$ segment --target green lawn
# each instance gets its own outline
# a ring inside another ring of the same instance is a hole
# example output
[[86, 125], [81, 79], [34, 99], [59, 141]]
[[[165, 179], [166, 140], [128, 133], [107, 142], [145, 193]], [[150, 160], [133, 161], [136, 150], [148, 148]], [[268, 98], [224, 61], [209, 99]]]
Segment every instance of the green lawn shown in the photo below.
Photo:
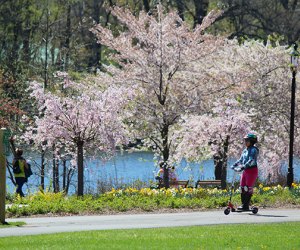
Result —
[[[0, 222], [0, 229], [3, 228], [10, 227], [19, 226], [17, 227], [25, 225], [25, 222], [19, 221], [21, 222], [12, 222], [5, 224], [1, 224]], [[1, 230], [0, 233], [1, 235]]]
[[65, 233], [45, 235], [14, 237], [0, 238], [0, 249], [73, 249], [123, 249], [185, 249], [185, 250], [196, 249], [282, 249], [286, 250], [291, 249], [300, 249], [300, 222], [293, 223], [250, 224], [232, 225], [226, 225], [204, 226], [150, 229], [116, 230], [95, 231], [81, 232]]

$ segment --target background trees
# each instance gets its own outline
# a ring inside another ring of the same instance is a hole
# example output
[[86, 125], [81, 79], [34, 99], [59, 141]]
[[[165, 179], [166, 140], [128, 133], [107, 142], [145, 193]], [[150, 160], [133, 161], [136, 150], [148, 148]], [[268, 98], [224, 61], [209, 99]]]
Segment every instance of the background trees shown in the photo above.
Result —
[[15, 102], [10, 98], [8, 96], [5, 92], [5, 90], [10, 88], [12, 84], [13, 80], [13, 79], [4, 73], [3, 69], [0, 68], [0, 127], [4, 127], [11, 126], [13, 125], [13, 121], [15, 116], [22, 115], [23, 113], [18, 107], [18, 103]]
[[[131, 131], [137, 139], [144, 138], [144, 144], [159, 152], [158, 162], [171, 164], [177, 160], [180, 154], [175, 157], [179, 145], [189, 139], [178, 133], [194, 124], [197, 129], [194, 136], [199, 136], [198, 147], [200, 142], [212, 151], [217, 152], [215, 145], [219, 144], [219, 154], [212, 154], [223, 163], [221, 170], [226, 165], [227, 157], [239, 146], [234, 144], [226, 150], [226, 137], [224, 131], [217, 129], [222, 120], [230, 121], [230, 117], [226, 112], [229, 106], [225, 103], [235, 103], [233, 124], [237, 124], [240, 118], [242, 123], [237, 135], [250, 126], [259, 133], [263, 148], [262, 154], [267, 160], [265, 169], [276, 166], [276, 170], [272, 169], [273, 178], [277, 179], [282, 159], [286, 154], [287, 122], [289, 118], [288, 106], [289, 94], [289, 75], [287, 65], [288, 60], [286, 48], [278, 46], [289, 44], [299, 39], [299, 1], [263, 1], [253, 0], [249, 1], [179, 0], [161, 1], [163, 8], [157, 9], [158, 1], [150, 0], [131, 1], [103, 0], [36, 1], [32, 0], [2, 1], [0, 8], [0, 62], [3, 79], [1, 87], [1, 115], [15, 127], [14, 132], [22, 133], [24, 128], [20, 122], [20, 108], [32, 118], [39, 114], [38, 122], [44, 115], [31, 105], [29, 95], [26, 91], [31, 80], [42, 82], [46, 95], [51, 93], [64, 103], [69, 95], [80, 96], [79, 91], [69, 92], [56, 82], [53, 73], [57, 71], [68, 71], [70, 77], [80, 82], [88, 74], [100, 74], [101, 84], [114, 83], [116, 88], [125, 81], [137, 93], [135, 106], [131, 103], [130, 109], [131, 115], [125, 122], [132, 126]], [[209, 141], [197, 134], [207, 119], [214, 125], [211, 138], [219, 134], [218, 140]], [[211, 25], [214, 17], [203, 18], [214, 7], [222, 8], [223, 14]], [[103, 27], [97, 31], [99, 44], [89, 29], [97, 22]], [[247, 42], [247, 37], [262, 39], [263, 43]], [[71, 112], [72, 107], [61, 104], [63, 112]], [[123, 12], [117, 8], [109, 8], [116, 5], [126, 7], [127, 11]], [[246, 113], [250, 123], [242, 126]], [[82, 89], [90, 82], [83, 81]], [[82, 106], [88, 107], [88, 102], [82, 102]], [[14, 115], [6, 113], [9, 109], [13, 111]], [[223, 38], [207, 34], [223, 35]], [[105, 73], [110, 73], [114, 78], [108, 77]], [[48, 118], [57, 119], [47, 114]], [[226, 132], [231, 131], [229, 125]]]
[[269, 35], [279, 37], [289, 44], [299, 40], [300, 30], [299, 17], [300, 19], [299, 4], [299, 0], [268, 0], [264, 1], [256, 0], [247, 1], [241, 0], [222, 0], [223, 6], [226, 10], [223, 17], [231, 23], [232, 31], [231, 37], [238, 37], [245, 36], [251, 38], [257, 38], [266, 40]]

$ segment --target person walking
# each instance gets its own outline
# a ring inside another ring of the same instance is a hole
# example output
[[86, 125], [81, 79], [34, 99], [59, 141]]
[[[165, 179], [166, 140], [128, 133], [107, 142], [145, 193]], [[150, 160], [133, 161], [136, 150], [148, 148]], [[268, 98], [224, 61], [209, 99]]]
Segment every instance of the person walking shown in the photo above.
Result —
[[28, 169], [28, 166], [26, 161], [23, 157], [23, 150], [19, 148], [17, 148], [15, 152], [15, 157], [13, 160], [13, 168], [18, 170], [16, 172], [14, 169], [14, 175], [17, 187], [16, 190], [16, 194], [22, 196], [20, 197], [24, 197], [24, 192], [23, 194], [22, 188], [24, 184], [27, 180], [25, 173], [25, 168]]
[[258, 171], [257, 160], [259, 153], [259, 149], [255, 145], [258, 140], [256, 134], [248, 133], [244, 138], [246, 148], [242, 152], [240, 159], [233, 164], [232, 168], [236, 171], [243, 171], [241, 176], [240, 183], [241, 199], [242, 205], [238, 207], [238, 210], [242, 210], [244, 211], [249, 210], [249, 205], [253, 192], [253, 188], [256, 180], [258, 176]]

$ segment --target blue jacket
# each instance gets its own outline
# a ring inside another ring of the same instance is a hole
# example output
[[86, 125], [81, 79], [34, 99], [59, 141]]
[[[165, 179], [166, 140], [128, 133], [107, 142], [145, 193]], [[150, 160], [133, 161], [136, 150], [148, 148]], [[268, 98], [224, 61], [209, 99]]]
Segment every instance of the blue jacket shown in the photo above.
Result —
[[245, 148], [242, 153], [240, 159], [234, 163], [234, 166], [243, 165], [245, 169], [257, 166], [257, 160], [259, 152], [259, 150], [258, 148], [254, 146], [250, 146], [249, 148]]

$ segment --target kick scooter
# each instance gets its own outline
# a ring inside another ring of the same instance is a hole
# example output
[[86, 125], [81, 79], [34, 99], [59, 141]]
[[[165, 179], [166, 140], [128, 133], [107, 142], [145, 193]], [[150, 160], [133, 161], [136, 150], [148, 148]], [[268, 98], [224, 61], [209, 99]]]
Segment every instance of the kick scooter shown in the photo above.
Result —
[[235, 180], [237, 176], [240, 171], [240, 168], [236, 167], [237, 168], [233, 168], [234, 172], [234, 173], [231, 185], [230, 194], [230, 198], [227, 206], [224, 211], [224, 214], [227, 215], [231, 212], [239, 212], [237, 213], [246, 212], [253, 212], [251, 213], [256, 214], [258, 212], [258, 208], [256, 206], [252, 206], [249, 210], [240, 210], [235, 207], [232, 203], [232, 196], [234, 192], [234, 186]]

